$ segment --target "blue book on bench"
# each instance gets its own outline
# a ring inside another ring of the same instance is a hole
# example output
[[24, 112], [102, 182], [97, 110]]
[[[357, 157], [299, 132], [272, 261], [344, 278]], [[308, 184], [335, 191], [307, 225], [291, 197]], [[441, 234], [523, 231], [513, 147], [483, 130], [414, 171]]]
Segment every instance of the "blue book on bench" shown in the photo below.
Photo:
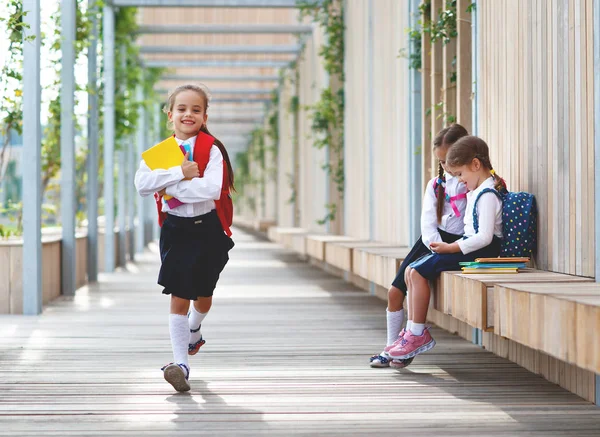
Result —
[[460, 265], [465, 267], [472, 268], [526, 268], [526, 263], [488, 263], [466, 262], [461, 262]]

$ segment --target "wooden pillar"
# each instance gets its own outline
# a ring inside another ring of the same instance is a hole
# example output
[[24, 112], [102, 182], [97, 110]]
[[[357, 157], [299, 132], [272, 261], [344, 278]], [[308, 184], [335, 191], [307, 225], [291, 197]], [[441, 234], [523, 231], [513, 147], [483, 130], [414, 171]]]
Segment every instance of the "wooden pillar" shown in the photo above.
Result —
[[457, 29], [458, 33], [457, 44], [457, 69], [458, 74], [457, 79], [457, 108], [456, 110], [457, 122], [464, 126], [470, 134], [473, 132], [473, 113], [472, 86], [473, 82], [472, 67], [472, 21], [471, 19], [472, 13], [466, 11], [472, 0], [457, 0]]
[[[421, 65], [422, 89], [421, 93], [422, 109], [421, 138], [422, 170], [421, 174], [422, 186], [420, 192], [424, 192], [427, 182], [431, 179], [429, 170], [432, 152], [430, 147], [432, 140], [432, 133], [431, 135], [432, 123], [431, 108], [432, 104], [431, 87], [432, 83], [431, 79], [432, 75], [431, 39], [429, 34], [423, 33], [421, 45]], [[430, 20], [431, 16], [423, 16], [422, 20]]]
[[[430, 152], [433, 138], [443, 128], [443, 107], [436, 106], [442, 101], [443, 73], [444, 73], [443, 64], [443, 50], [442, 41], [431, 42], [430, 53], [431, 51], [431, 78], [430, 82], [431, 90], [431, 98], [430, 102], [431, 112], [431, 135], [429, 141], [423, 144], [423, 148], [429, 151], [429, 159], [424, 162], [424, 177], [425, 181], [430, 180], [437, 172], [433, 154]], [[444, 0], [431, 0], [431, 20], [437, 21], [440, 12], [444, 5]]]

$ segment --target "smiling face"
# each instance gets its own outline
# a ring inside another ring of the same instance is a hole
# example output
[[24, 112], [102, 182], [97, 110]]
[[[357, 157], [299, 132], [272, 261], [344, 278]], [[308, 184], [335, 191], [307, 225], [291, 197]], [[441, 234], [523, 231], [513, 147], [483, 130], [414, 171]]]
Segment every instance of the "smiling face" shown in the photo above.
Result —
[[206, 103], [203, 96], [199, 93], [193, 90], [185, 90], [176, 95], [174, 101], [173, 106], [168, 113], [168, 119], [172, 122], [176, 137], [183, 140], [191, 138], [197, 135], [203, 125], [207, 122]]
[[454, 167], [449, 167], [449, 169], [461, 182], [465, 184], [470, 191], [474, 190], [489, 176], [489, 172], [482, 166], [478, 158], [474, 158], [470, 164]]

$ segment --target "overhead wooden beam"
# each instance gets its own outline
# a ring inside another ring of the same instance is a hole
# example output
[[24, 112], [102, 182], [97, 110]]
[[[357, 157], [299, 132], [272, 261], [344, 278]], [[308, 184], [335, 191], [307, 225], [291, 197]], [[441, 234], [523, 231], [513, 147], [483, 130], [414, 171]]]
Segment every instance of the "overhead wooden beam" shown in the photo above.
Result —
[[140, 53], [153, 54], [295, 54], [299, 53], [301, 49], [299, 45], [234, 45], [217, 45], [211, 46], [207, 45], [195, 46], [184, 46], [186, 45], [172, 46], [169, 45], [165, 46], [141, 46]]
[[296, 8], [297, 4], [296, 0], [111, 0], [108, 2], [117, 7], [201, 7], [224, 8]]
[[312, 34], [313, 27], [309, 25], [255, 24], [246, 25], [234, 24], [193, 24], [191, 25], [151, 25], [141, 26], [135, 33], [142, 34]]

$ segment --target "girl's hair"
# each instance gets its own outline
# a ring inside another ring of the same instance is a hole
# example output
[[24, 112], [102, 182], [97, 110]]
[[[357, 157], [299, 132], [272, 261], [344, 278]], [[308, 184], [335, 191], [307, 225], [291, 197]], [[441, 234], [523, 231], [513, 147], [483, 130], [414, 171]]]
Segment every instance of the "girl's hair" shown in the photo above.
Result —
[[[188, 91], [189, 90], [197, 92], [203, 98], [204, 104], [204, 112], [207, 113], [209, 103], [210, 95], [206, 87], [190, 84], [178, 86], [169, 96], [167, 102], [163, 110], [165, 113], [173, 111], [175, 100], [177, 95], [184, 91]], [[228, 179], [229, 188], [233, 191], [235, 191], [234, 182], [234, 175], [230, 159], [226, 149], [222, 142], [212, 135], [208, 130], [206, 124], [203, 124], [200, 131], [214, 137], [214, 143], [216, 144], [220, 151], [227, 167]], [[167, 125], [168, 129], [173, 130], [173, 123], [168, 119]]]
[[[454, 124], [441, 130], [436, 136], [433, 141], [433, 146], [434, 150], [440, 147], [448, 147], [452, 145], [461, 138], [468, 135], [467, 131], [461, 124]], [[444, 170], [440, 162], [438, 166], [437, 203], [437, 207], [436, 211], [438, 223], [441, 223], [445, 201], [445, 183]]]
[[456, 142], [449, 151], [447, 157], [447, 164], [452, 167], [458, 167], [471, 164], [476, 157], [486, 169], [490, 170], [495, 181], [495, 189], [500, 192], [505, 192], [507, 188], [505, 181], [494, 171], [490, 161], [488, 145], [481, 138], [474, 136], [465, 136]]

